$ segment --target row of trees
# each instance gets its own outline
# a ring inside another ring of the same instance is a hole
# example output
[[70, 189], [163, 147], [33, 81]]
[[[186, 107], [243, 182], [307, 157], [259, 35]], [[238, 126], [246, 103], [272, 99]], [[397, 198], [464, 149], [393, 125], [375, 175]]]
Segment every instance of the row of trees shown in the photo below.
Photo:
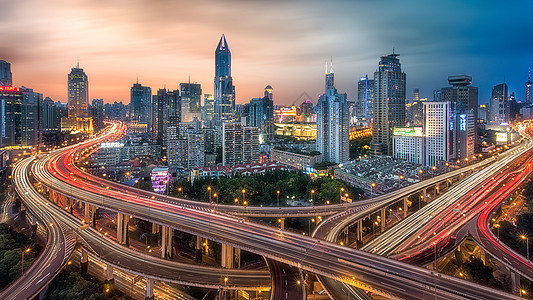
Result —
[[16, 231], [10, 226], [4, 223], [0, 225], [0, 290], [4, 288], [21, 275], [22, 269], [22, 255], [24, 255], [24, 269], [27, 270], [32, 264], [38, 256], [42, 248], [40, 245], [30, 238], [22, 233]]
[[287, 200], [313, 200], [313, 204], [338, 203], [341, 195], [347, 194], [351, 199], [358, 199], [363, 196], [363, 191], [357, 188], [353, 188], [344, 182], [326, 177], [320, 177], [314, 180], [307, 175], [300, 172], [294, 172], [282, 170], [278, 170], [259, 174], [244, 176], [238, 175], [226, 178], [221, 178], [216, 180], [204, 178], [194, 180], [193, 185], [189, 182], [175, 183], [171, 188], [170, 193], [175, 196], [207, 201], [230, 204], [243, 204], [245, 200], [247, 205], [277, 205], [278, 194], [279, 190], [280, 205], [285, 205]]

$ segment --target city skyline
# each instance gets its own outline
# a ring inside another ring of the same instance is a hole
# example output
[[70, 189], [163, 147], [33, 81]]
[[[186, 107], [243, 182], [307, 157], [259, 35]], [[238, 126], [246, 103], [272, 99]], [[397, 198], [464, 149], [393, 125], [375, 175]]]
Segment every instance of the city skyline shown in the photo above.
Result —
[[[0, 25], [2, 40], [11, 41], [0, 46], [0, 58], [11, 62], [14, 85], [31, 87], [58, 101], [66, 102], [66, 75], [80, 57], [80, 65], [91, 79], [89, 99], [102, 98], [107, 102], [129, 100], [129, 90], [139, 74], [139, 82], [155, 90], [166, 86], [172, 88], [191, 77], [191, 82], [201, 83], [205, 93], [212, 93], [213, 67], [213, 51], [221, 35], [225, 34], [232, 49], [233, 77], [236, 84], [236, 102], [241, 104], [261, 95], [265, 85], [272, 85], [276, 93], [276, 104], [291, 105], [304, 90], [316, 100], [322, 89], [323, 64], [332, 57], [336, 67], [338, 88], [347, 92], [349, 101], [356, 99], [356, 86], [359, 78], [376, 70], [376, 60], [394, 49], [400, 54], [408, 77], [407, 92], [408, 99], [413, 88], [420, 88], [421, 97], [431, 97], [433, 90], [445, 85], [448, 74], [472, 74], [474, 84], [480, 88], [480, 103], [488, 102], [492, 86], [506, 81], [519, 100], [524, 100], [528, 66], [533, 60], [530, 51], [533, 42], [526, 38], [530, 24], [527, 11], [533, 4], [525, 2], [520, 6], [511, 7], [493, 2], [447, 3], [425, 3], [417, 0], [404, 3], [358, 1], [351, 3], [340, 1], [326, 4], [318, 2], [303, 6], [299, 1], [246, 3], [235, 1], [220, 3], [193, 4], [168, 2], [146, 5], [141, 0], [128, 5], [117, 1], [103, 7], [87, 3], [77, 4], [56, 0], [45, 4], [34, 2], [4, 4]], [[315, 21], [324, 17], [324, 11], [339, 15], [328, 23]], [[170, 12], [180, 8], [182, 18], [176, 19]], [[434, 13], [454, 16], [450, 18], [434, 18]], [[34, 12], [39, 11], [40, 19], [30, 19]], [[384, 18], [375, 18], [384, 9]]]

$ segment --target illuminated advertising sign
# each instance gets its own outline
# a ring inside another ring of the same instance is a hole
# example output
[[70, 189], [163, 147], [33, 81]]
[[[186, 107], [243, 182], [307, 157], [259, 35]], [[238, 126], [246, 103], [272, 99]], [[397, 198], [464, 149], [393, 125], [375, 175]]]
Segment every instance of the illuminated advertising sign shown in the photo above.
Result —
[[20, 88], [8, 86], [0, 86], [0, 91], [6, 91], [19, 92], [20, 90]]
[[101, 148], [115, 148], [124, 147], [124, 143], [116, 142], [111, 142], [107, 143], [103, 143], [101, 144]]
[[393, 133], [393, 135], [398, 136], [407, 136], [422, 137], [423, 135], [423, 131], [422, 127], [395, 127]]
[[155, 168], [152, 170], [151, 177], [152, 185], [154, 192], [159, 193], [165, 193], [170, 179], [168, 168]]
[[466, 131], [466, 122], [467, 124], [466, 118], [466, 114], [461, 114], [460, 117], [460, 130], [462, 131]]
[[498, 132], [496, 135], [496, 142], [502, 143], [506, 143], [508, 139], [508, 137], [507, 133], [503, 132], [502, 134], [502, 132]]

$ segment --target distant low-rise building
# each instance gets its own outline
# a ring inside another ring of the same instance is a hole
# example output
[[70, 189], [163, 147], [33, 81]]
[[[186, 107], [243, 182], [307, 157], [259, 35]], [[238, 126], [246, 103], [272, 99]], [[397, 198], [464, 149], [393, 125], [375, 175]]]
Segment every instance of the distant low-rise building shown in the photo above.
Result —
[[295, 149], [277, 147], [271, 150], [271, 160], [277, 162], [290, 166], [300, 170], [305, 170], [305, 169], [313, 166], [317, 163], [322, 161], [322, 154], [316, 151], [312, 152], [306, 152]]

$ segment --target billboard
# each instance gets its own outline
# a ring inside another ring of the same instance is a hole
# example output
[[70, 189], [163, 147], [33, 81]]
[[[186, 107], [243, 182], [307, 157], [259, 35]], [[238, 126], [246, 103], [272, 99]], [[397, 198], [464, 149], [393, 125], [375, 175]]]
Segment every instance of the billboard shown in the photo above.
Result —
[[423, 135], [423, 131], [422, 127], [395, 127], [393, 131], [393, 135], [398, 136], [407, 136], [422, 137]]
[[496, 135], [496, 142], [501, 143], [507, 143], [508, 139], [508, 134], [505, 132], [498, 132]]

